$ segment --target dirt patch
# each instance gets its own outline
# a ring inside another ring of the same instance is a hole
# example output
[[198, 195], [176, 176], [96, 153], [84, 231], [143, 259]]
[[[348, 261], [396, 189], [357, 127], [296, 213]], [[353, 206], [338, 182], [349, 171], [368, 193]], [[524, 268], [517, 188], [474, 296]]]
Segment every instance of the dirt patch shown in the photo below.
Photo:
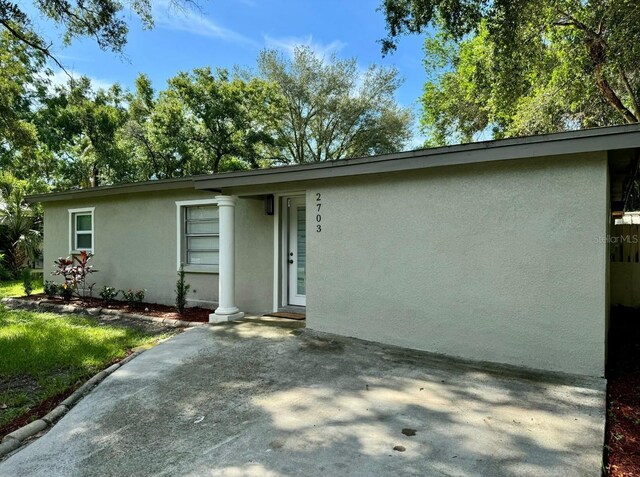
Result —
[[614, 308], [611, 315], [611, 327], [609, 337], [609, 363], [607, 371], [608, 384], [607, 395], [607, 425], [605, 455], [605, 475], [609, 477], [621, 477], [640, 476], [640, 310], [625, 308]]
[[[4, 377], [0, 376], [0, 390], [5, 391], [15, 389], [19, 389], [27, 393], [32, 392], [38, 389], [38, 383], [36, 379], [31, 376], [27, 375], [18, 375], [16, 376], [6, 376]], [[0, 403], [0, 411], [2, 408], [2, 403]]]
[[22, 415], [0, 428], [0, 438], [20, 428], [33, 421], [41, 418], [53, 410], [61, 402], [73, 393], [82, 383], [78, 383], [63, 392], [44, 401], [37, 406], [31, 409], [26, 413]]
[[108, 306], [104, 306], [103, 300], [96, 298], [90, 298], [83, 301], [76, 299], [66, 302], [59, 298], [48, 298], [43, 294], [38, 294], [25, 297], [20, 297], [20, 299], [35, 301], [42, 301], [46, 303], [59, 304], [63, 305], [68, 304], [84, 308], [102, 308], [120, 311], [126, 313], [133, 313], [147, 316], [180, 320], [194, 322], [208, 322], [209, 316], [213, 311], [212, 310], [199, 307], [192, 307], [186, 308], [182, 314], [178, 313], [175, 307], [171, 306], [151, 303], [142, 303], [135, 306], [130, 306], [127, 302], [119, 301], [112, 301]]

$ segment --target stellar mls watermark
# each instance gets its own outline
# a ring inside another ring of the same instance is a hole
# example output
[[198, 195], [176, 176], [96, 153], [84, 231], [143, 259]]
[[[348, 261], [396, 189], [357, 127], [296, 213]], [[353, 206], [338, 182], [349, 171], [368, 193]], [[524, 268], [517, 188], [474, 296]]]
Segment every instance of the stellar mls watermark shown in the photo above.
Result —
[[600, 244], [604, 243], [615, 244], [636, 244], [640, 243], [640, 237], [637, 235], [628, 234], [626, 235], [606, 235], [598, 236], [594, 237], [594, 243]]

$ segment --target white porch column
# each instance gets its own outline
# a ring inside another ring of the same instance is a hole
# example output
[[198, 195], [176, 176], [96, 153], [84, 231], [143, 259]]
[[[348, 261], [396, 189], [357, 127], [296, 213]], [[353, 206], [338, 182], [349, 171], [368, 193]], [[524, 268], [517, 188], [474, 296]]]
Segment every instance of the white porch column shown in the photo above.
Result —
[[214, 314], [209, 314], [209, 322], [218, 322], [239, 319], [245, 315], [235, 305], [235, 234], [234, 215], [236, 198], [231, 196], [220, 195], [215, 197], [217, 201], [219, 210], [219, 288], [218, 299], [219, 305]]

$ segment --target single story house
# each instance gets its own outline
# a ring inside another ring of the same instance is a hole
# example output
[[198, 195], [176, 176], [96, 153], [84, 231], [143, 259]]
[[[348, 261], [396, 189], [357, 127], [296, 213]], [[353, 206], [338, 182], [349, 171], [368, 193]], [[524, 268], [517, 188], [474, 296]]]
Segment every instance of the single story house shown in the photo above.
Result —
[[248, 314], [305, 308], [308, 328], [470, 359], [591, 376], [604, 375], [609, 308], [609, 233], [613, 214], [621, 214], [637, 171], [640, 146], [640, 125], [622, 126], [484, 142], [328, 162], [85, 189], [34, 196], [29, 200], [44, 204], [44, 247], [45, 277], [56, 258], [86, 250], [94, 253], [96, 285], [147, 290], [147, 301], [172, 304], [178, 268], [184, 264], [190, 286], [189, 304], [214, 306], [211, 321], [236, 319]]

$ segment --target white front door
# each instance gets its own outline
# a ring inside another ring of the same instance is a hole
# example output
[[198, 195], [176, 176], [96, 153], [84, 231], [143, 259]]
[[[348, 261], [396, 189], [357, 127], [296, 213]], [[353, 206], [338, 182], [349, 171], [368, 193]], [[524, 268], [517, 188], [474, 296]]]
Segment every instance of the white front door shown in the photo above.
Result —
[[286, 268], [288, 271], [288, 305], [306, 306], [306, 209], [304, 197], [293, 197], [287, 199], [288, 221], [288, 247], [286, 259]]

